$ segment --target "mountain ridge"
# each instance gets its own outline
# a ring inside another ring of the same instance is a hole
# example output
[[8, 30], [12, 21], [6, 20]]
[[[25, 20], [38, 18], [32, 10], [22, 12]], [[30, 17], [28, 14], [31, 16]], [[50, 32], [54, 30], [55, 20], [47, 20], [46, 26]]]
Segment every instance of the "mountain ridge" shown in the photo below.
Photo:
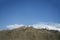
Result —
[[57, 30], [53, 30], [41, 29], [37, 29], [32, 26], [30, 27], [26, 27], [25, 26], [11, 30], [6, 30], [0, 31], [0, 40], [60, 40], [60, 32]]

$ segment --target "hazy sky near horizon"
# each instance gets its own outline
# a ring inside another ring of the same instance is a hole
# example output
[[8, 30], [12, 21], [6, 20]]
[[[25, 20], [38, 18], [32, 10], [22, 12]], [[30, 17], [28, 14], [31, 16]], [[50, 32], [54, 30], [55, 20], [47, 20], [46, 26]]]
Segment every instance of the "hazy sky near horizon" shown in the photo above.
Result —
[[60, 23], [60, 0], [0, 0], [0, 29], [5, 29], [6, 24], [7, 25], [16, 24], [25, 24], [29, 25], [30, 24], [34, 24], [40, 22], [47, 22]]

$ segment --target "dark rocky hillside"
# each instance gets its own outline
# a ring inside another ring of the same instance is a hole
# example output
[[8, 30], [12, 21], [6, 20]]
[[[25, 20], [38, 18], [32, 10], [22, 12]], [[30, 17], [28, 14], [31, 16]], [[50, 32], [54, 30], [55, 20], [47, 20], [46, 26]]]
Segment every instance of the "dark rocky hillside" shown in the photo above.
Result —
[[38, 29], [31, 27], [21, 27], [16, 29], [10, 30], [6, 30], [0, 31], [0, 40], [60, 40], [60, 32], [56, 30], [52, 30], [42, 29]]

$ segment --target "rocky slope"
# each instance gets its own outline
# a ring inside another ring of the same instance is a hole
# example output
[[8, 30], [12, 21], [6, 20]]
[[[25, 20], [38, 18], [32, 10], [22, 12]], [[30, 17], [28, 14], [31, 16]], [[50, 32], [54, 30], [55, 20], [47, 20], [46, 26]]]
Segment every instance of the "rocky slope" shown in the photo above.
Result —
[[60, 40], [60, 32], [56, 30], [52, 30], [42, 29], [38, 29], [31, 27], [21, 27], [16, 29], [10, 30], [6, 30], [0, 31], [0, 40]]

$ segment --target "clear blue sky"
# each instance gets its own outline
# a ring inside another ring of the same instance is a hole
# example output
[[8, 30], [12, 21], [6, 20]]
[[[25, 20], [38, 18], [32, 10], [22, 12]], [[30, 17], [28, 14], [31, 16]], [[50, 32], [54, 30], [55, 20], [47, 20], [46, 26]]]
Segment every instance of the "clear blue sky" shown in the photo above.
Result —
[[25, 24], [29, 25], [30, 24], [34, 24], [40, 22], [51, 22], [60, 23], [60, 0], [0, 0], [0, 29], [5, 29], [6, 24], [7, 25], [16, 24]]

